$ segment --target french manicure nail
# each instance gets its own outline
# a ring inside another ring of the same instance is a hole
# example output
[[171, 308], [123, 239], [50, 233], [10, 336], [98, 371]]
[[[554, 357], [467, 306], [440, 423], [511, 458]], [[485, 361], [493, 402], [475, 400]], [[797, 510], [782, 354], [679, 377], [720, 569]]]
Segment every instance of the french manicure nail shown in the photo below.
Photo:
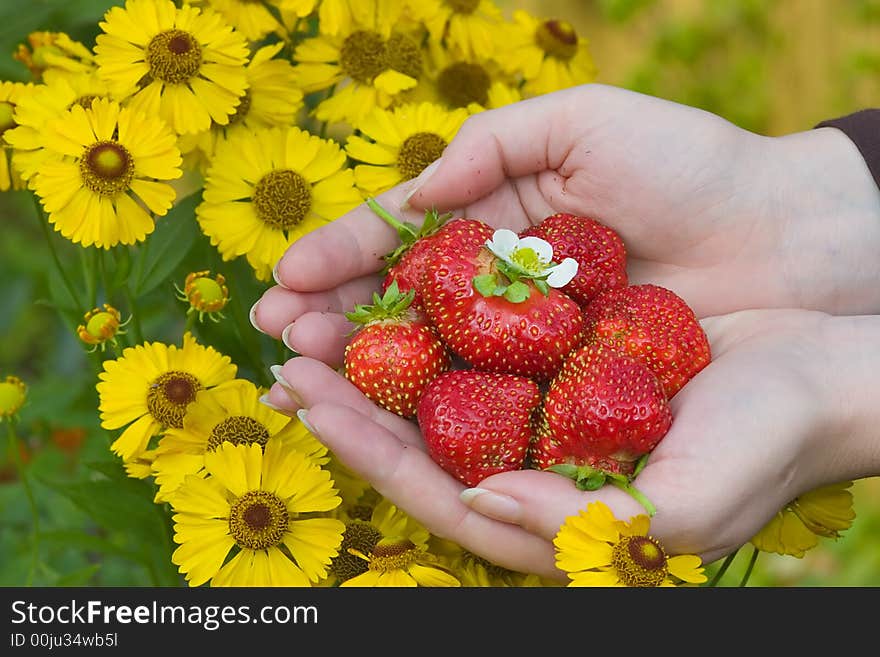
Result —
[[259, 397], [258, 401], [269, 408], [283, 414], [288, 416], [292, 415], [290, 411], [277, 406], [270, 401], [269, 402], [268, 393]]
[[286, 347], [292, 351], [296, 351], [291, 345], [289, 341], [289, 334], [292, 329], [293, 325], [292, 323], [286, 326], [283, 330], [281, 336], [281, 341]]
[[416, 193], [422, 188], [437, 169], [441, 161], [438, 159], [426, 167], [412, 182], [412, 187], [403, 199], [400, 205], [400, 209], [403, 210], [410, 209], [409, 201], [415, 193]]
[[252, 325], [255, 329], [261, 333], [266, 333], [258, 325], [255, 318], [256, 310], [259, 303], [259, 300], [253, 304], [249, 312], [249, 320]]
[[307, 419], [308, 411], [307, 409], [302, 408], [296, 411], [297, 416], [304, 426], [310, 433], [314, 434], [318, 433], [313, 426], [309, 423]]
[[479, 513], [504, 522], [515, 522], [519, 519], [520, 509], [519, 503], [512, 497], [485, 489], [477, 487], [464, 489], [459, 496], [462, 502]]
[[305, 404], [297, 392], [289, 382], [283, 377], [282, 373], [283, 366], [276, 364], [269, 367], [270, 371], [275, 379], [298, 406], [304, 407]]
[[280, 264], [280, 260], [274, 265], [272, 273], [273, 279], [277, 285], [283, 288], [288, 289], [279, 279], [279, 275], [278, 270]]

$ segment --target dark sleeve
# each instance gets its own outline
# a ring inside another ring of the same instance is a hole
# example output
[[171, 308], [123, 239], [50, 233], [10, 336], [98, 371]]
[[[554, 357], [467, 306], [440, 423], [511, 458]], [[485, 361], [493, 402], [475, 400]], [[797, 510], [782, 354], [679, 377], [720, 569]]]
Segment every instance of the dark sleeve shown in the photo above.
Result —
[[834, 127], [845, 133], [856, 146], [865, 160], [869, 170], [878, 186], [880, 188], [880, 109], [865, 109], [841, 117], [824, 121], [818, 124], [815, 128], [826, 127]]

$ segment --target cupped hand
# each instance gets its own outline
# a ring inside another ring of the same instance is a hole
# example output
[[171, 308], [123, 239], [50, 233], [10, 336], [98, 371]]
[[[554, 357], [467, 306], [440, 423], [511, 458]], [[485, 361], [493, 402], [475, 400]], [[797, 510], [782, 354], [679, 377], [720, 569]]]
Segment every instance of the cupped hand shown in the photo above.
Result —
[[[616, 229], [626, 244], [630, 282], [664, 285], [684, 297], [700, 318], [749, 308], [796, 307], [851, 314], [880, 310], [880, 288], [872, 283], [880, 274], [880, 196], [856, 147], [837, 129], [825, 128], [779, 138], [760, 137], [706, 111], [618, 88], [590, 83], [477, 114], [468, 119], [440, 158], [418, 178], [395, 187], [377, 198], [388, 211], [419, 224], [425, 209], [447, 210], [518, 231], [558, 211], [591, 216]], [[383, 256], [399, 246], [398, 234], [363, 204], [351, 212], [295, 242], [277, 264], [274, 275], [279, 285], [269, 289], [252, 309], [253, 324], [276, 338], [283, 336], [292, 350], [338, 365], [340, 347], [350, 328], [342, 313], [366, 301], [377, 287]]]
[[[746, 543], [784, 504], [805, 491], [839, 479], [829, 449], [834, 431], [826, 412], [836, 402], [826, 386], [825, 327], [830, 318], [819, 311], [743, 311], [702, 320], [713, 348], [713, 360], [672, 399], [673, 426], [653, 452], [634, 484], [658, 509], [651, 521], [651, 532], [671, 554], [697, 554], [708, 564]], [[424, 523], [431, 532], [509, 569], [563, 579], [554, 565], [553, 537], [568, 516], [575, 514], [593, 500], [603, 500], [621, 520], [646, 511], [635, 499], [611, 485], [594, 492], [579, 491], [571, 480], [556, 473], [533, 470], [512, 471], [485, 478], [466, 504], [458, 495], [466, 488], [434, 463], [425, 450], [417, 425], [372, 404], [338, 372], [310, 357], [290, 359], [279, 372], [280, 382], [270, 389], [269, 402], [289, 412], [305, 408], [304, 419], [323, 443], [344, 463], [407, 513]]]

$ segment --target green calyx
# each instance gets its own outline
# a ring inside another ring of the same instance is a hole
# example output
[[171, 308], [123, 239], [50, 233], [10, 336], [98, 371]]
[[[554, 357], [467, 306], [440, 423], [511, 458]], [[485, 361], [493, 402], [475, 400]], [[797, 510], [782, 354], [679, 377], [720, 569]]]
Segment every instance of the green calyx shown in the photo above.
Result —
[[539, 278], [530, 276], [524, 272], [499, 259], [495, 264], [498, 273], [485, 274], [474, 277], [472, 282], [474, 289], [484, 297], [503, 297], [512, 303], [521, 303], [527, 300], [531, 294], [531, 289], [523, 280], [531, 280], [535, 287], [546, 297], [549, 293], [549, 287], [546, 281], [546, 276]]
[[626, 475], [609, 472], [586, 465], [578, 466], [571, 464], [559, 464], [548, 467], [545, 471], [551, 471], [572, 479], [579, 490], [590, 491], [598, 490], [607, 483], [613, 485], [627, 493], [642, 505], [646, 510], [649, 516], [655, 516], [656, 508], [647, 497], [632, 484], [637, 475], [642, 471], [647, 463], [648, 455], [644, 454], [637, 462], [632, 474]]
[[386, 263], [383, 273], [387, 273], [388, 269], [399, 261], [402, 257], [417, 240], [432, 235], [451, 217], [452, 213], [439, 214], [435, 209], [427, 210], [422, 225], [418, 226], [410, 222], [401, 222], [385, 209], [374, 198], [367, 198], [366, 203], [371, 210], [397, 231], [401, 244], [393, 251], [383, 257]]
[[373, 304], [357, 304], [353, 311], [344, 313], [346, 318], [356, 324], [368, 324], [376, 321], [401, 319], [406, 317], [415, 295], [415, 289], [410, 289], [405, 293], [401, 293], [396, 278], [392, 282], [381, 296], [375, 291], [372, 297]]

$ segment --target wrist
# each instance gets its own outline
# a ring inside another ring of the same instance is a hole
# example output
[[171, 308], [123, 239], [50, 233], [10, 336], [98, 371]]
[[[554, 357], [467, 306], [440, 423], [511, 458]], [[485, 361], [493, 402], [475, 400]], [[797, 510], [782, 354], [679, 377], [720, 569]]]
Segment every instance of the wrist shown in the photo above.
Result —
[[771, 217], [780, 224], [783, 241], [780, 266], [792, 298], [799, 307], [844, 315], [880, 313], [880, 192], [859, 150], [845, 134], [836, 128], [825, 127], [768, 140], [767, 175], [763, 176]]
[[820, 342], [827, 346], [823, 359], [817, 359], [815, 375], [825, 382], [823, 390], [825, 398], [819, 402], [827, 411], [826, 433], [816, 438], [817, 443], [810, 457], [815, 474], [825, 483], [880, 475], [880, 412], [876, 391], [880, 385], [880, 314], [871, 316], [830, 317], [822, 324]]

